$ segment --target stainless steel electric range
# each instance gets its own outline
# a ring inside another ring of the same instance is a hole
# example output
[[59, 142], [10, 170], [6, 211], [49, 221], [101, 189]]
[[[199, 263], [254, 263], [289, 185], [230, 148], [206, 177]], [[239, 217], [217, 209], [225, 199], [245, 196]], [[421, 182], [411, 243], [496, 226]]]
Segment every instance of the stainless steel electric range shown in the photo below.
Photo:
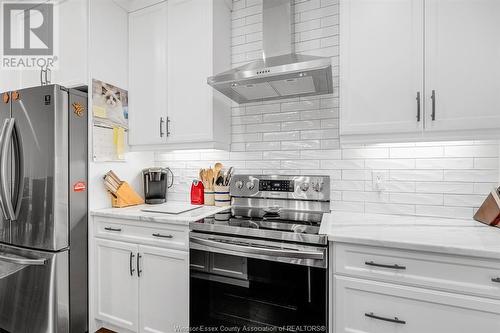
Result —
[[318, 234], [323, 214], [330, 212], [330, 180], [328, 176], [241, 175], [235, 175], [230, 186], [232, 207], [226, 211], [196, 222], [191, 223], [190, 243], [191, 271], [191, 327], [212, 327], [215, 332], [233, 329], [273, 332], [327, 332], [328, 328], [328, 245], [326, 236]]

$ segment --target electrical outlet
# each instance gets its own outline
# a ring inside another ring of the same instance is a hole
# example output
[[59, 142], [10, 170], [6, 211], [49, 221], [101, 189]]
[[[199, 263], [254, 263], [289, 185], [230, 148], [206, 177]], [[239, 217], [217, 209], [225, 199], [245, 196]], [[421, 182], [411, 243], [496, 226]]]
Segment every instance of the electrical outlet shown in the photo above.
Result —
[[374, 191], [383, 191], [385, 188], [385, 184], [387, 175], [386, 172], [374, 171], [372, 171], [372, 187]]

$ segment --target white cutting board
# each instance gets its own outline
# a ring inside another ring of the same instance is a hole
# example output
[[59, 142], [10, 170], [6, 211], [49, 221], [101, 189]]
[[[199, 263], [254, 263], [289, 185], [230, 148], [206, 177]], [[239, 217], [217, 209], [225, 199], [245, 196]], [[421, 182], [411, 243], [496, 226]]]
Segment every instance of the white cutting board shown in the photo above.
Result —
[[150, 205], [146, 208], [142, 208], [141, 211], [146, 212], [160, 213], [169, 214], [175, 214], [175, 215], [179, 214], [196, 209], [200, 208], [203, 206], [192, 205], [187, 203], [173, 202], [167, 202], [167, 203], [155, 205]]

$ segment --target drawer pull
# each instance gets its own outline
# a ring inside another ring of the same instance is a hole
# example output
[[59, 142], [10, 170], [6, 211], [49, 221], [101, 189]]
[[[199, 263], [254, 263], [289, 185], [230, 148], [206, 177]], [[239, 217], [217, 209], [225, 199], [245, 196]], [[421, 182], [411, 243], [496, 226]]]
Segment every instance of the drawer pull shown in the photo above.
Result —
[[105, 227], [104, 229], [107, 231], [120, 232], [123, 230], [120, 228]]
[[491, 281], [496, 283], [500, 283], [500, 277], [495, 277], [497, 278], [492, 278]]
[[403, 266], [396, 264], [393, 265], [379, 264], [372, 261], [369, 261], [365, 262], [365, 265], [379, 267], [393, 269], [401, 270], [405, 270], [406, 268], [406, 266]]
[[397, 317], [392, 318], [388, 318], [375, 315], [373, 312], [369, 312], [371, 313], [365, 313], [365, 316], [370, 318], [385, 321], [400, 324], [406, 324], [406, 321], [402, 320], [401, 320]]
[[160, 238], [166, 238], [170, 239], [174, 237], [173, 235], [163, 235], [159, 233], [154, 233], [156, 234], [152, 234], [152, 236]]

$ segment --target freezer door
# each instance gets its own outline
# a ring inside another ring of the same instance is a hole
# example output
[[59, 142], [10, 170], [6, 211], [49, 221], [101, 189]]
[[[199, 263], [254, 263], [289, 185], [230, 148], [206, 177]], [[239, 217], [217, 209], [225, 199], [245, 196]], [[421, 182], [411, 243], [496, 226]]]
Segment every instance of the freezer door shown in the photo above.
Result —
[[[11, 112], [11, 92], [5, 92], [1, 93], [0, 112], [0, 147], [2, 146], [3, 136], [3, 130], [10, 118]], [[4, 206], [5, 202], [0, 198], [0, 242], [6, 243], [10, 243], [10, 221], [7, 217]], [[9, 182], [10, 180], [10, 167], [6, 181]], [[2, 179], [0, 179], [0, 184], [2, 183]]]
[[54, 253], [33, 251], [0, 245], [0, 331], [17, 332], [44, 333], [49, 332], [58, 333], [69, 332], [69, 318], [68, 251]]
[[[12, 101], [12, 116], [7, 129], [6, 139], [11, 140], [11, 166], [12, 170], [10, 200], [7, 204], [8, 213], [11, 217], [11, 239], [9, 243], [14, 245], [47, 250], [60, 250], [68, 247], [68, 159], [68, 93], [56, 85], [51, 85], [20, 90], [17, 96]], [[0, 163], [0, 173], [6, 172], [3, 168], [3, 163]]]

